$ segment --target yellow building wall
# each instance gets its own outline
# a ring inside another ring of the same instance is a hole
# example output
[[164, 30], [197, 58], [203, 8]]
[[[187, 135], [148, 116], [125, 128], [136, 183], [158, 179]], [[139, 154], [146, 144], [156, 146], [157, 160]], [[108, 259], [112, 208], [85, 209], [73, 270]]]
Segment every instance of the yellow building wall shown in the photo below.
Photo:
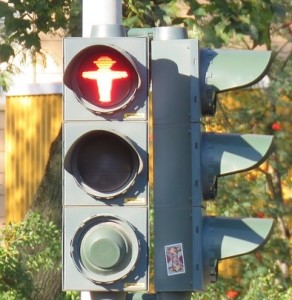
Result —
[[6, 100], [6, 106], [5, 113], [6, 117], [5, 144], [5, 192], [6, 222], [15, 221], [21, 221], [29, 208], [43, 175], [49, 155], [50, 145], [57, 135], [61, 126], [62, 116], [62, 95], [7, 96]]

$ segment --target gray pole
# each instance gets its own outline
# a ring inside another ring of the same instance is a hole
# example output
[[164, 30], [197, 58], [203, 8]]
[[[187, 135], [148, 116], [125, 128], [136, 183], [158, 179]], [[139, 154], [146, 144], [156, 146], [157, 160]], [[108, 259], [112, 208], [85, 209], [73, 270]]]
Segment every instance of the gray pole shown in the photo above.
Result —
[[83, 0], [83, 4], [82, 11], [83, 15], [82, 22], [82, 37], [90, 37], [91, 35], [93, 26], [99, 26], [97, 25], [103, 26], [107, 25], [114, 26], [121, 26], [122, 22], [122, 0]]

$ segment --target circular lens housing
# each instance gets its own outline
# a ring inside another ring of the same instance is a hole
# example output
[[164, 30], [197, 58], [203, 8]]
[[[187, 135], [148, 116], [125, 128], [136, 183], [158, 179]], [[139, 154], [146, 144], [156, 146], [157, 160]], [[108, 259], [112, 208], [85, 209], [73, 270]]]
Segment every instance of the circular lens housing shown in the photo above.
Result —
[[105, 45], [94, 45], [84, 49], [73, 58], [65, 70], [64, 79], [65, 85], [71, 89], [76, 95], [78, 100], [90, 110], [96, 113], [111, 113], [124, 107], [133, 99], [140, 84], [140, 78], [134, 62], [129, 54], [116, 48]]
[[134, 268], [138, 259], [140, 251], [140, 245], [133, 227], [127, 221], [113, 215], [107, 214], [93, 216], [84, 222], [77, 230], [71, 242], [71, 255], [78, 270], [86, 277], [90, 280], [97, 283], [110, 284], [127, 276]]
[[79, 138], [74, 148], [71, 163], [74, 178], [80, 186], [89, 194], [99, 199], [109, 199], [126, 192], [133, 184], [137, 175], [140, 171], [142, 166], [142, 162], [140, 157], [134, 146], [128, 140], [117, 134], [110, 131], [96, 130], [88, 133]]

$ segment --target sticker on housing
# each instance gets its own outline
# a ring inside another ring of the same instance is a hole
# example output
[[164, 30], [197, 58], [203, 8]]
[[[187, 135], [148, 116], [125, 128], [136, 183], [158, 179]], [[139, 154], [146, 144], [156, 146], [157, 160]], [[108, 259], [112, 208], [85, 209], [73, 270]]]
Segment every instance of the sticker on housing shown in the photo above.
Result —
[[174, 244], [165, 246], [165, 254], [167, 269], [168, 276], [180, 274], [185, 273], [185, 267], [182, 242], [177, 244]]

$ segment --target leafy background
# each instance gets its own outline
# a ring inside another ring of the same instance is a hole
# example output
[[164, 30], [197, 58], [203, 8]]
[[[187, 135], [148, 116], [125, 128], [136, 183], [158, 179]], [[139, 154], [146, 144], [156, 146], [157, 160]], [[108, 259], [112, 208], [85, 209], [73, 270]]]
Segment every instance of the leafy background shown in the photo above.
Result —
[[[224, 262], [219, 265], [219, 279], [217, 283], [210, 285], [206, 291], [201, 293], [194, 293], [193, 299], [292, 299], [291, 280], [291, 230], [292, 226], [291, 209], [292, 196], [291, 143], [292, 128], [291, 119], [291, 90], [292, 64], [291, 59], [292, 3], [287, 0], [245, 0], [189, 1], [185, 0], [145, 1], [124, 0], [123, 5], [124, 25], [128, 27], [149, 27], [179, 25], [187, 28], [190, 37], [199, 39], [202, 46], [219, 48], [230, 47], [245, 49], [258, 49], [259, 47], [273, 51], [272, 63], [268, 75], [270, 82], [268, 87], [264, 89], [256, 88], [219, 94], [216, 117], [205, 117], [206, 130], [220, 132], [229, 132], [271, 134], [275, 136], [275, 147], [268, 161], [252, 171], [225, 177], [219, 179], [217, 200], [206, 204], [209, 214], [232, 216], [272, 217], [276, 222], [274, 232], [269, 242], [260, 251]], [[43, 32], [67, 36], [80, 36], [81, 28], [80, 1], [74, 0], [10, 0], [6, 2], [0, 2], [0, 86], [5, 90], [9, 89], [13, 75], [19, 71], [15, 58], [20, 56], [23, 60], [35, 62], [36, 58], [43, 55], [39, 34]], [[36, 286], [33, 279], [36, 273], [45, 269], [56, 268], [56, 263], [60, 265], [60, 229], [56, 225], [36, 214], [30, 212], [21, 224], [8, 224], [1, 229], [0, 266], [0, 299], [34, 299]], [[73, 293], [62, 294], [59, 290], [59, 297], [66, 299], [77, 299], [79, 294]], [[280, 48], [273, 41], [280, 38], [283, 42]]]

